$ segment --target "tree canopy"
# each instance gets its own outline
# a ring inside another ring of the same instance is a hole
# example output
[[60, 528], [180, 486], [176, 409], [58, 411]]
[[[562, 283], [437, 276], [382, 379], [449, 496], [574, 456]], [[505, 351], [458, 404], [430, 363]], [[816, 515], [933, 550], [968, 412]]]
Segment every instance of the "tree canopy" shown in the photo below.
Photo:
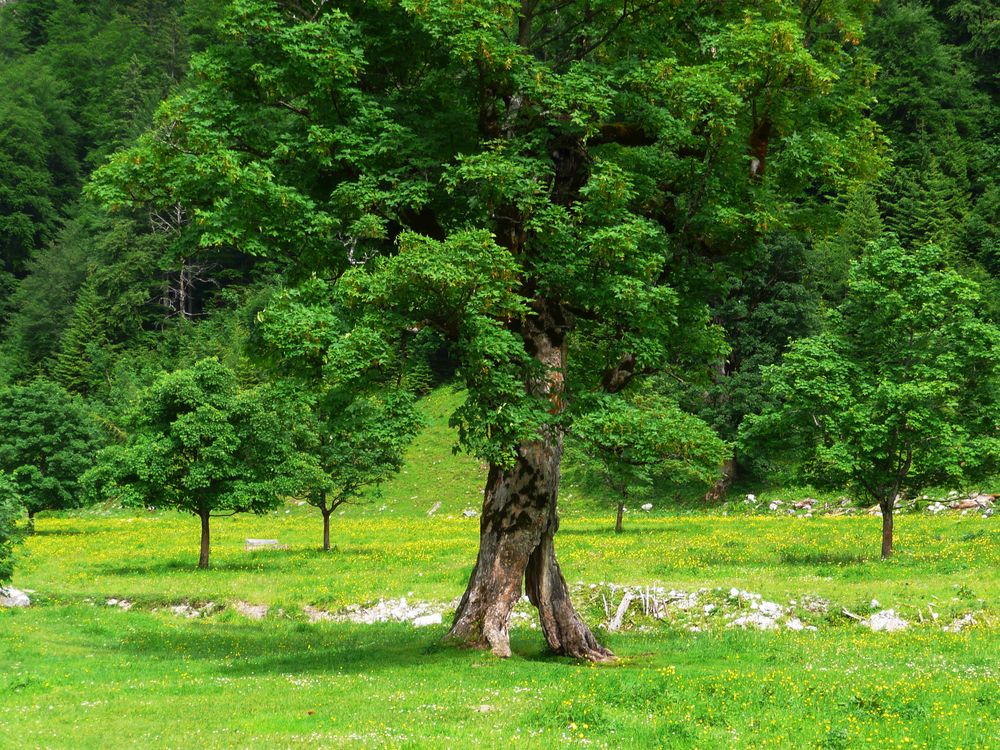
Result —
[[127, 505], [170, 507], [200, 517], [202, 524], [202, 543], [199, 567], [209, 567], [210, 519], [213, 515], [228, 515], [243, 512], [264, 513], [276, 507], [283, 497], [303, 488], [306, 467], [296, 452], [285, 420], [293, 415], [280, 413], [281, 404], [265, 389], [240, 389], [235, 374], [215, 359], [205, 359], [188, 368], [164, 374], [140, 396], [131, 414], [125, 442], [103, 450], [98, 465], [85, 476], [92, 492], [105, 496], [115, 496]]
[[41, 379], [24, 385], [0, 386], [0, 471], [4, 471], [15, 485], [21, 501], [31, 517], [40, 511], [76, 508], [85, 503], [78, 479], [91, 465], [104, 440], [93, 412], [83, 400], [70, 394], [56, 384]]
[[942, 250], [928, 244], [916, 251], [903, 250], [892, 238], [871, 244], [851, 273], [844, 302], [832, 313], [824, 332], [795, 342], [778, 365], [765, 370], [765, 382], [778, 400], [766, 411], [744, 422], [744, 438], [772, 440], [798, 455], [797, 469], [811, 480], [835, 486], [848, 486], [879, 505], [886, 525], [882, 556], [891, 554], [893, 509], [901, 491], [917, 492], [931, 484], [960, 484], [988, 475], [1000, 454], [1000, 329], [981, 315], [981, 296], [975, 284], [944, 265]]

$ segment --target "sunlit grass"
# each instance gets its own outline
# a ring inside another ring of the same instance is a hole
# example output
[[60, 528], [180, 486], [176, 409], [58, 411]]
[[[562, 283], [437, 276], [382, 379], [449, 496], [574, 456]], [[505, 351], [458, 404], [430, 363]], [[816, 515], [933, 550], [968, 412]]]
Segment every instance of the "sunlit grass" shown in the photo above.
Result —
[[[482, 466], [470, 459], [450, 456], [446, 414], [457, 395], [441, 391], [423, 403], [431, 424], [412, 448], [409, 465], [378, 496], [335, 517], [332, 552], [320, 552], [321, 518], [313, 508], [292, 503], [275, 514], [218, 519], [213, 526], [212, 570], [196, 569], [199, 529], [196, 519], [171, 512], [92, 510], [59, 516], [42, 515], [19, 561], [15, 584], [33, 591], [36, 607], [0, 613], [0, 748], [110, 748], [356, 747], [360, 748], [549, 747], [555, 746], [706, 748], [995, 748], [1000, 734], [1000, 628], [1000, 527], [995, 519], [904, 513], [897, 522], [897, 555], [888, 564], [879, 560], [878, 518], [729, 515], [657, 499], [653, 512], [628, 514], [625, 534], [613, 534], [613, 508], [567, 481], [557, 546], [564, 574], [573, 583], [659, 584], [669, 589], [742, 587], [783, 603], [809, 595], [832, 602], [816, 632], [742, 632], [718, 626], [696, 634], [666, 622], [602, 637], [622, 658], [616, 666], [594, 667], [547, 655], [539, 632], [523, 626], [514, 629], [512, 660], [442, 646], [446, 625], [416, 629], [407, 624], [309, 624], [302, 606], [330, 609], [391, 596], [448, 603], [461, 594], [475, 558], [479, 523], [461, 514], [481, 501]], [[842, 607], [863, 612], [873, 598], [915, 624], [903, 633], [872, 633], [841, 614]], [[222, 612], [194, 621], [169, 613], [164, 605], [213, 601]], [[946, 633], [940, 625], [965, 612], [974, 612], [978, 625], [961, 633]], [[232, 607], [238, 601], [271, 606], [264, 620], [249, 621]], [[243, 547], [247, 537], [278, 539], [287, 549], [250, 552]], [[578, 600], [589, 622], [598, 624], [604, 613], [591, 597]], [[105, 605], [107, 598], [129, 599], [130, 612]]]

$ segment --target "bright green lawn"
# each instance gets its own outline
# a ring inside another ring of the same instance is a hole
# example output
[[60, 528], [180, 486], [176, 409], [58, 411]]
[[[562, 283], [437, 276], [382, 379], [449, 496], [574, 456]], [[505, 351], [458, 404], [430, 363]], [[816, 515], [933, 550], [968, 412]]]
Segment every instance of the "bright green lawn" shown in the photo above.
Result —
[[[878, 518], [795, 518], [668, 512], [663, 501], [652, 514], [631, 514], [624, 535], [612, 534], [613, 512], [568, 483], [557, 546], [567, 579], [587, 584], [577, 601], [591, 624], [605, 619], [589, 583], [660, 584], [668, 588], [740, 587], [784, 604], [807, 595], [830, 599], [829, 613], [813, 617], [817, 632], [746, 632], [727, 629], [720, 620], [702, 633], [648, 620], [641, 629], [601, 636], [622, 659], [616, 666], [596, 667], [546, 655], [540, 633], [522, 625], [513, 631], [513, 659], [441, 647], [445, 626], [309, 624], [302, 605], [331, 609], [386, 597], [446, 602], [461, 594], [475, 555], [479, 521], [460, 517], [464, 507], [479, 507], [481, 470], [475, 461], [449, 455], [443, 420], [455, 396], [440, 392], [424, 403], [432, 421], [413, 449], [408, 470], [385, 489], [383, 497], [335, 517], [333, 553], [319, 553], [319, 512], [292, 504], [271, 516], [218, 519], [213, 528], [213, 570], [195, 570], [199, 529], [195, 519], [165, 512], [88, 511], [59, 517], [41, 516], [15, 576], [15, 586], [34, 590], [36, 607], [0, 613], [0, 748], [484, 747], [871, 748], [998, 748], [1000, 736], [1000, 518], [900, 516], [896, 559], [887, 564], [878, 561]], [[873, 597], [916, 624], [902, 634], [871, 633], [840, 613], [843, 607], [865, 614]], [[191, 621], [154, 607], [210, 601], [225, 607], [219, 614]], [[251, 622], [231, 608], [236, 601], [272, 605], [267, 618]], [[288, 550], [244, 552], [246, 537], [278, 538]], [[970, 611], [979, 624], [961, 633], [944, 633], [940, 625]], [[108, 597], [133, 600], [131, 612], [104, 605]]]

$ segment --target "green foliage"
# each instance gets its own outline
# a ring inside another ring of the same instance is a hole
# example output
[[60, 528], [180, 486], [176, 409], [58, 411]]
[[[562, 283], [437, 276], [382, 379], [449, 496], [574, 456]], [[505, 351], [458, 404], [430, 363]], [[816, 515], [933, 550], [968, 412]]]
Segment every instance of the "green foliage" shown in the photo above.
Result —
[[114, 496], [126, 504], [174, 508], [203, 517], [218, 513], [265, 512], [277, 506], [283, 496], [301, 489], [298, 458], [288, 434], [286, 420], [293, 415], [281, 412], [282, 405], [265, 389], [240, 390], [235, 374], [216, 360], [207, 358], [187, 369], [163, 375], [141, 395], [128, 418], [126, 441], [103, 450], [98, 465], [84, 477], [91, 491], [103, 497]]
[[412, 440], [421, 421], [415, 409], [412, 397], [407, 392], [396, 392], [380, 397], [356, 397], [345, 403], [334, 396], [320, 397], [320, 402], [311, 407], [308, 428], [311, 437], [307, 459], [315, 462], [319, 471], [307, 497], [308, 501], [326, 513], [361, 496], [369, 488], [376, 487], [401, 469], [405, 450]]
[[760, 415], [746, 419], [743, 441], [769, 440], [771, 453], [791, 449], [801, 461], [800, 471], [810, 480], [835, 486], [846, 485], [872, 501], [890, 505], [901, 490], [918, 491], [932, 483], [957, 484], [995, 470], [1000, 422], [1000, 402], [997, 398], [1000, 369], [1000, 330], [981, 316], [977, 285], [944, 266], [942, 252], [931, 245], [908, 253], [890, 239], [873, 244], [852, 271], [845, 300], [830, 316], [827, 331], [794, 343], [779, 365], [766, 370], [766, 384], [778, 401]]
[[5, 472], [0, 471], [0, 588], [12, 579], [14, 564], [14, 545], [20, 541], [20, 534], [17, 524], [18, 518], [22, 515], [23, 510], [16, 484]]
[[646, 396], [629, 400], [604, 398], [600, 404], [574, 423], [570, 435], [571, 444], [578, 445], [588, 473], [597, 478], [613, 492], [618, 503], [649, 495], [655, 478], [678, 484], [693, 481], [709, 485], [718, 478], [722, 464], [730, 456], [729, 447], [702, 420], [681, 410], [676, 404], [662, 397]]
[[23, 504], [31, 515], [44, 510], [57, 510], [78, 507], [85, 502], [78, 479], [91, 465], [103, 441], [90, 409], [79, 397], [73, 396], [54, 383], [36, 379], [24, 386], [10, 385], [0, 388], [0, 470], [6, 472], [14, 483]]
[[[486, 461], [511, 461], [515, 445], [556, 419], [531, 329], [537, 322], [558, 338], [569, 337], [574, 359], [557, 378], [571, 394], [604, 390], [609, 370], [630, 361], [628, 379], [719, 357], [722, 345], [708, 318], [707, 300], [720, 287], [718, 259], [742, 251], [758, 232], [790, 224], [814, 225], [831, 207], [825, 199], [879, 166], [879, 139], [865, 113], [872, 66], [856, 48], [868, 6], [844, 3], [816, 15], [788, 2], [747, 9], [737, 5], [621, 8], [611, 3], [534, 3], [520, 18], [507, 3], [323, 6], [306, 17], [289, 5], [240, 0], [230, 7], [217, 41], [193, 62], [191, 85], [161, 106], [155, 129], [99, 170], [90, 194], [112, 209], [186, 207], [194, 217], [178, 242], [189, 248], [229, 248], [292, 262], [311, 299], [326, 285], [328, 311], [299, 317], [306, 329], [285, 346], [334, 377], [347, 380], [385, 369], [404, 332], [432, 328], [448, 341], [470, 395], [454, 417], [463, 446]], [[589, 400], [569, 398], [555, 409], [581, 410]]]

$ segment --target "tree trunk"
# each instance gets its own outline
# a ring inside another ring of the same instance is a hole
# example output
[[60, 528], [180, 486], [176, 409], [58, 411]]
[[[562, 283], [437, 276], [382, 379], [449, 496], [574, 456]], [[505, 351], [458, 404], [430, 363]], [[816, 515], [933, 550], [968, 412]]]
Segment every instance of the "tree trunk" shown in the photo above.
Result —
[[893, 535], [893, 516], [895, 500], [894, 498], [886, 502], [881, 503], [882, 519], [882, 538], [881, 557], [883, 560], [887, 559], [892, 555]]
[[624, 502], [619, 502], [617, 505], [617, 513], [615, 531], [617, 533], [622, 533], [623, 529], [623, 522]]
[[201, 525], [201, 539], [200, 554], [198, 566], [201, 569], [207, 569], [209, 566], [210, 542], [210, 517], [208, 513], [200, 513]]
[[28, 516], [27, 531], [29, 535], [34, 534], [35, 528], [35, 515], [36, 511], [28, 509]]
[[[472, 647], [488, 648], [501, 657], [510, 656], [509, 629], [512, 610], [522, 595], [522, 580], [531, 603], [537, 607], [545, 639], [555, 653], [602, 662], [614, 656], [599, 644], [572, 606], [567, 585], [554, 554], [554, 536], [558, 527], [557, 500], [562, 452], [562, 434], [546, 428], [539, 440], [518, 445], [516, 462], [510, 469], [492, 465], [487, 476], [480, 527], [480, 550], [470, 580], [447, 638]], [[529, 350], [548, 368], [547, 376], [527, 385], [529, 391], [550, 399], [553, 413], [560, 411], [565, 357], [563, 330], [542, 301], [535, 304], [539, 315], [528, 318], [521, 333]]]
[[330, 517], [333, 509], [328, 510], [325, 507], [321, 509], [323, 516], [323, 551], [327, 553], [330, 549]]

